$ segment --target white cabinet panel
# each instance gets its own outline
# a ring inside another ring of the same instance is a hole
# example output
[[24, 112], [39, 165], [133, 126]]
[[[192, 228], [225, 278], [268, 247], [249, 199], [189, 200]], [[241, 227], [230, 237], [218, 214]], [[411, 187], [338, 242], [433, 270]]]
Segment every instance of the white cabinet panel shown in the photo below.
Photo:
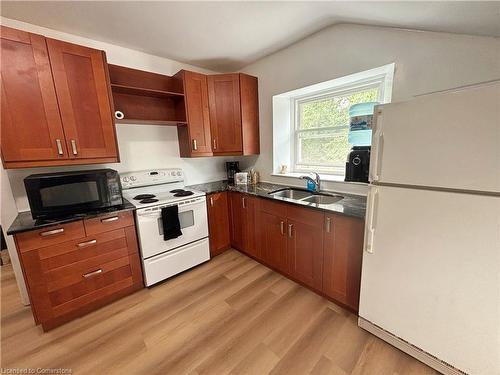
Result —
[[374, 182], [436, 187], [495, 192], [500, 192], [500, 82], [444, 93], [440, 93], [419, 97], [407, 102], [395, 103], [379, 106], [374, 126], [370, 170], [370, 179]]
[[362, 281], [359, 312], [360, 316], [462, 370], [472, 374], [500, 374], [500, 197], [378, 186], [372, 186], [368, 200], [367, 231], [365, 249], [363, 256]]

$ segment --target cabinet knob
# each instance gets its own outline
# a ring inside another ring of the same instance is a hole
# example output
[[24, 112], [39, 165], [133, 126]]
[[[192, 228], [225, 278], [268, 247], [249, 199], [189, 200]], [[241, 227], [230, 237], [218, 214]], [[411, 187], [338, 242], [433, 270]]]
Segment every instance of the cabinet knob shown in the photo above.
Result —
[[213, 208], [214, 204], [213, 197], [211, 197], [209, 198], [210, 204]]
[[326, 220], [326, 232], [329, 232], [327, 233], [331, 232], [331, 218], [327, 217]]

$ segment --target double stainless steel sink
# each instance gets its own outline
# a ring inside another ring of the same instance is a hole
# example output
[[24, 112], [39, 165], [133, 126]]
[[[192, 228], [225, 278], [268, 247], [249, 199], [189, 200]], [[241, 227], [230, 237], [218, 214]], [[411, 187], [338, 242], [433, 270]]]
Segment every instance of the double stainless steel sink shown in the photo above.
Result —
[[312, 192], [304, 189], [294, 188], [283, 188], [270, 192], [269, 194], [276, 197], [286, 198], [292, 200], [321, 205], [327, 205], [335, 203], [343, 199], [344, 197], [340, 195], [322, 192]]

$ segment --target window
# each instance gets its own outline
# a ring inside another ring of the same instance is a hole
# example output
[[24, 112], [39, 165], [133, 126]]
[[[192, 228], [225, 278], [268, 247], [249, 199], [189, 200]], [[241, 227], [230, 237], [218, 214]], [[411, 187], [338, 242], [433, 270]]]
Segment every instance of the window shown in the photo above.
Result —
[[387, 103], [391, 101], [394, 64], [389, 64], [384, 66], [357, 73], [312, 85], [277, 95], [273, 96], [273, 162], [274, 174], [286, 170], [288, 176], [299, 176], [307, 172], [314, 171], [326, 175], [331, 175], [333, 180], [343, 180], [347, 156], [353, 146], [348, 143], [349, 117], [349, 109], [352, 105], [367, 102]]
[[295, 118], [293, 135], [293, 171], [298, 172], [314, 171], [331, 174], [344, 174], [346, 158], [352, 146], [348, 143], [349, 117], [349, 108], [355, 104], [367, 102], [379, 101], [380, 91], [378, 85], [334, 92], [318, 96], [310, 96], [295, 100]]

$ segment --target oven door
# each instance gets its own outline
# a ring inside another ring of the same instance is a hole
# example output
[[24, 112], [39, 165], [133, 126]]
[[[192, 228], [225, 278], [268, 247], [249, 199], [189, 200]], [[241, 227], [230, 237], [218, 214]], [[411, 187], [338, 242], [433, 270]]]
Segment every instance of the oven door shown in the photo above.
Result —
[[161, 214], [161, 206], [147, 208], [136, 210], [137, 222], [141, 251], [144, 260], [155, 255], [166, 252], [192, 242], [208, 237], [208, 223], [205, 197], [199, 197], [183, 201], [177, 202], [182, 235], [174, 239], [166, 240], [163, 239], [163, 228]]

